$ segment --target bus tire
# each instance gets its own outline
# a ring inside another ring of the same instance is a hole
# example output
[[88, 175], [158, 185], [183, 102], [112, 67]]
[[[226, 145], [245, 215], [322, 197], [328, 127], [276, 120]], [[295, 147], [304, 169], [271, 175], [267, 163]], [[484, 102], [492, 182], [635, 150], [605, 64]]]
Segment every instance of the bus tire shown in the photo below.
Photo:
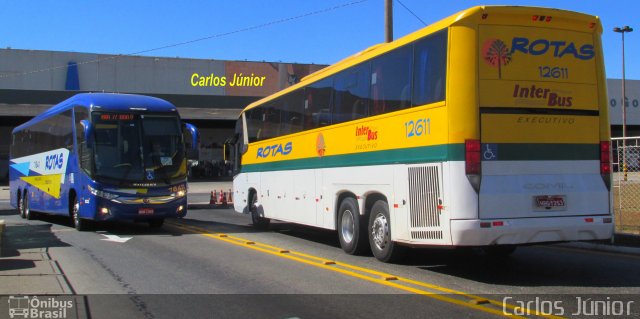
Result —
[[24, 209], [22, 198], [21, 194], [23, 193], [20, 191], [18, 191], [17, 194], [17, 202], [18, 210], [20, 217], [24, 219], [25, 218]]
[[155, 229], [160, 228], [162, 227], [164, 222], [164, 218], [160, 219], [156, 219], [148, 221], [149, 227]]
[[513, 245], [498, 245], [496, 246], [489, 246], [483, 247], [483, 252], [484, 250], [485, 254], [491, 257], [502, 258], [507, 257], [514, 253], [517, 248], [517, 246]]
[[364, 217], [360, 215], [357, 201], [352, 197], [346, 197], [341, 201], [338, 213], [338, 235], [341, 247], [347, 254], [354, 255], [361, 255], [367, 252], [368, 248], [366, 221]]
[[24, 218], [26, 218], [28, 220], [33, 220], [35, 216], [34, 215], [30, 208], [28, 192], [26, 191], [25, 190], [23, 197], [23, 204]]
[[88, 221], [87, 221], [83, 219], [79, 216], [80, 202], [76, 197], [75, 194], [70, 202], [74, 204], [71, 208], [71, 217], [74, 228], [79, 231], [86, 231], [88, 228]]
[[393, 262], [399, 260], [404, 254], [406, 248], [399, 245], [391, 240], [390, 214], [389, 213], [388, 205], [384, 200], [379, 200], [374, 203], [371, 209], [368, 228], [369, 241], [372, 252], [377, 259], [383, 262]]
[[252, 221], [253, 226], [258, 229], [267, 229], [270, 223], [270, 219], [261, 216], [256, 205], [258, 197], [256, 192], [251, 192], [249, 196], [249, 209]]

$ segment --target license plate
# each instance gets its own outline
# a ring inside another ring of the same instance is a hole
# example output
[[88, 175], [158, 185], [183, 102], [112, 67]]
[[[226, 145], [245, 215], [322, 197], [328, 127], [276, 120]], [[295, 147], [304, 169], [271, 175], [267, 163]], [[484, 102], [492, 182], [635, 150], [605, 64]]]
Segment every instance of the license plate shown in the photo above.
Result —
[[560, 195], [543, 195], [541, 196], [535, 196], [534, 201], [535, 209], [544, 211], [549, 210], [566, 210], [566, 196]]
[[140, 208], [138, 212], [139, 215], [152, 215], [154, 213], [154, 209], [152, 208]]

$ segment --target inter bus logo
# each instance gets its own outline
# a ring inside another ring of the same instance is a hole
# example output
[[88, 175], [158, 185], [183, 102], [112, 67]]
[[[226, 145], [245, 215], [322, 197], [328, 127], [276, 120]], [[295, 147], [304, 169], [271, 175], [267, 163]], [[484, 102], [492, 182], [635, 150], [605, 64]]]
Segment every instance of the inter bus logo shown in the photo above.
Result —
[[498, 68], [498, 75], [501, 80], [501, 74], [502, 66], [506, 66], [511, 62], [512, 58], [512, 52], [502, 40], [492, 38], [485, 41], [482, 48], [482, 55], [485, 62], [490, 66]]

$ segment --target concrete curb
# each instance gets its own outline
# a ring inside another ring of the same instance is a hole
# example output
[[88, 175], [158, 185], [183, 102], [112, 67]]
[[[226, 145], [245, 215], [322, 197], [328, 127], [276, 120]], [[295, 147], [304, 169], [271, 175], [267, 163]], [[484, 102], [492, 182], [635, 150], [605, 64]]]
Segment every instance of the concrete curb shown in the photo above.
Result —
[[558, 244], [557, 246], [578, 249], [595, 251], [615, 253], [631, 255], [640, 255], [640, 236], [631, 234], [615, 233], [612, 243], [600, 242], [574, 242]]
[[219, 204], [199, 203], [194, 203], [192, 204], [188, 204], [188, 209], [196, 209], [194, 210], [201, 209], [222, 209], [233, 208], [233, 204], [229, 204], [225, 205]]
[[558, 244], [555, 246], [577, 249], [593, 251], [606, 252], [631, 255], [636, 255], [640, 256], [640, 247], [617, 246], [608, 244], [604, 244], [581, 242], [573, 242], [569, 243]]

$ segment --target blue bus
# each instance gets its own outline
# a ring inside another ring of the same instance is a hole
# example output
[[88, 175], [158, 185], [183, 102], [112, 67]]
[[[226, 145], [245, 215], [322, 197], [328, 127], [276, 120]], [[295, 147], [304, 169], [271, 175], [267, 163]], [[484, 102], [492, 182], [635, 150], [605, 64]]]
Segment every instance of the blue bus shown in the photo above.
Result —
[[165, 218], [185, 216], [187, 209], [187, 160], [197, 156], [198, 133], [195, 126], [182, 122], [175, 106], [164, 100], [148, 96], [104, 93], [82, 93], [74, 96], [56, 105], [13, 130], [10, 150], [9, 173], [12, 207], [17, 207], [22, 218], [33, 219], [34, 212], [69, 216], [77, 230], [86, 230], [88, 221], [129, 220], [148, 222], [151, 227], [161, 227]]

